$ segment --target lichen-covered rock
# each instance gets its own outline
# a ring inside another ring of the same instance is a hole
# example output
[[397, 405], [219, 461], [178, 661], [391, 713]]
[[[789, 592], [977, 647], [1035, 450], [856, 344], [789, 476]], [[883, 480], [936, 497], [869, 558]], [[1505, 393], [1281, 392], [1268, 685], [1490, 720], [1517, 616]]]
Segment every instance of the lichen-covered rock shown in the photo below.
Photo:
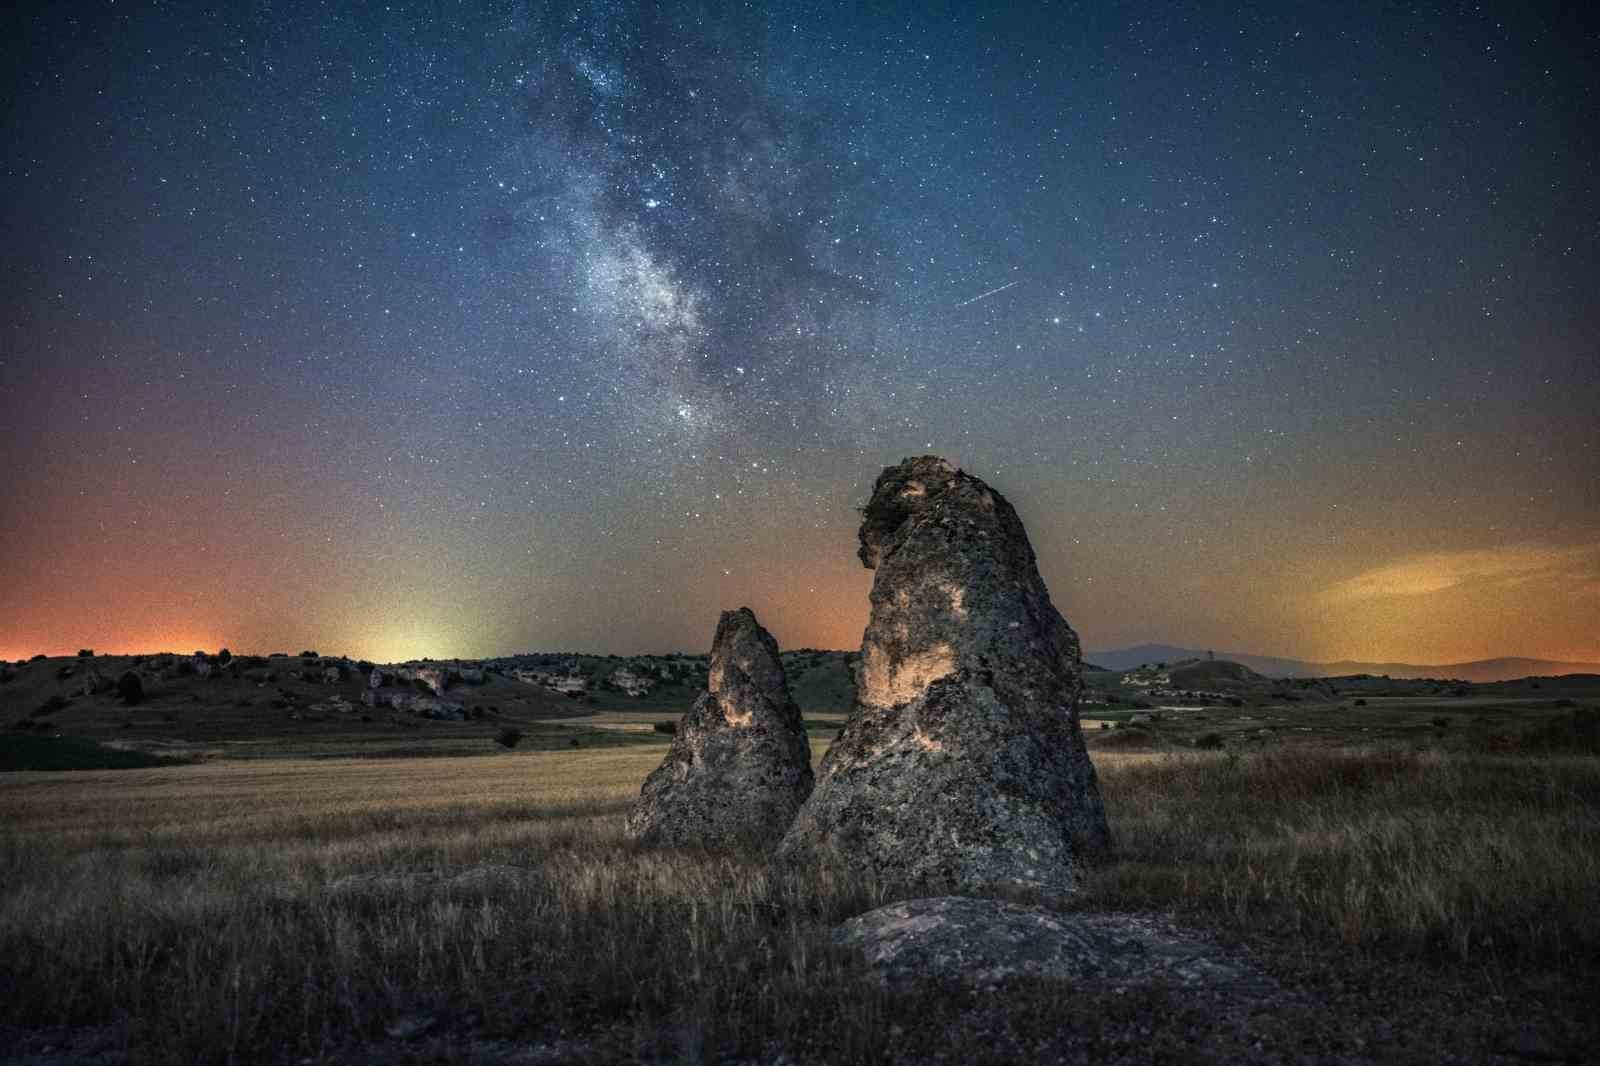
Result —
[[1074, 890], [1081, 865], [1109, 850], [1109, 834], [1098, 786], [1078, 725], [1077, 706], [1082, 686], [1079, 640], [1051, 603], [1021, 521], [1009, 502], [983, 482], [932, 456], [905, 460], [880, 475], [860, 526], [860, 559], [876, 572], [857, 674], [857, 699], [850, 718], [820, 766], [816, 787], [782, 844], [782, 855], [801, 862], [825, 852], [885, 882], [975, 893], [1018, 887], [1054, 893]]
[[697, 700], [678, 725], [671, 748], [660, 766], [648, 776], [626, 824], [627, 835], [643, 843], [657, 845], [698, 845], [769, 844], [780, 838], [813, 787], [810, 751], [800, 711], [790, 692], [776, 642], [747, 607], [721, 614], [711, 652], [708, 691]]
[[1159, 982], [1190, 986], [1266, 982], [1264, 976], [1241, 959], [1228, 957], [1219, 947], [1180, 930], [1169, 921], [1153, 915], [1060, 913], [993, 900], [947, 897], [902, 901], [881, 907], [843, 923], [832, 933], [835, 943], [861, 951], [870, 967], [887, 983], [933, 978], [981, 987], [1018, 977], [1124, 983]]

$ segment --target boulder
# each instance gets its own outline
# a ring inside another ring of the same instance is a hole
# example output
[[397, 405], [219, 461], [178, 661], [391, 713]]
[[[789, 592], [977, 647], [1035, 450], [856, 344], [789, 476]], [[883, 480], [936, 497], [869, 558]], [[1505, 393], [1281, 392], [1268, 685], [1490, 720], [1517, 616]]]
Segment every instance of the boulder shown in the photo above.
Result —
[[859, 531], [860, 559], [876, 571], [857, 674], [857, 699], [846, 724], [820, 766], [816, 787], [781, 845], [784, 857], [804, 862], [826, 853], [885, 883], [978, 894], [1014, 888], [1061, 894], [1077, 888], [1081, 866], [1109, 852], [1110, 838], [1097, 782], [1078, 724], [1077, 707], [1082, 687], [1079, 640], [1051, 603], [1020, 518], [1001, 494], [938, 457], [907, 459], [878, 476]]
[[135, 705], [140, 703], [146, 698], [142, 680], [138, 674], [130, 670], [124, 672], [118, 679], [116, 686], [117, 694], [127, 705]]
[[425, 696], [413, 696], [405, 707], [411, 714], [430, 719], [444, 721], [465, 721], [468, 715], [462, 704]]
[[436, 667], [417, 667], [403, 672], [402, 676], [425, 686], [437, 696], [443, 696], [450, 677], [445, 669]]
[[712, 647], [708, 687], [678, 724], [672, 745], [660, 766], [647, 777], [625, 827], [629, 836], [645, 844], [674, 846], [769, 845], [781, 837], [813, 785], [809, 746], [800, 711], [791, 695], [776, 642], [747, 607], [721, 613]]
[[107, 677], [94, 668], [89, 668], [82, 676], [76, 687], [74, 694], [80, 694], [86, 696], [93, 696], [113, 688], [113, 682]]
[[1237, 982], [1266, 983], [1265, 976], [1242, 960], [1230, 957], [1217, 946], [1181, 930], [1165, 919], [1153, 915], [1062, 913], [986, 899], [947, 897], [896, 902], [849, 920], [833, 930], [834, 943], [860, 951], [869, 965], [886, 984], [931, 978], [978, 987], [991, 986], [1012, 978], [1038, 978], [1123, 984], [1152, 982], [1209, 987]]

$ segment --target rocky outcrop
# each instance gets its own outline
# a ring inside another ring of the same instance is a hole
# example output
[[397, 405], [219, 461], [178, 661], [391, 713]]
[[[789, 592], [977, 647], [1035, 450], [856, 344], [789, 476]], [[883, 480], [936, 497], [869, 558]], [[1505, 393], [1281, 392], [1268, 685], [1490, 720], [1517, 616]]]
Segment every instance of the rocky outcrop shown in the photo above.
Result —
[[813, 786], [809, 746], [799, 709], [790, 693], [776, 642], [747, 607], [721, 614], [712, 648], [708, 689], [682, 718], [666, 758], [647, 778], [625, 828], [629, 836], [643, 843], [657, 845], [695, 845], [768, 844], [780, 838]]
[[416, 689], [392, 688], [368, 688], [361, 691], [361, 702], [367, 706], [377, 708], [388, 707], [400, 712], [441, 721], [464, 721], [468, 716], [464, 705], [419, 693]]
[[1210, 986], [1238, 982], [1262, 983], [1266, 978], [1241, 959], [1228, 957], [1219, 947], [1185, 932], [1164, 919], [1151, 915], [1060, 913], [993, 900], [947, 897], [896, 902], [849, 920], [833, 931], [834, 943], [861, 951], [870, 967], [887, 983], [934, 978], [984, 988], [1012, 978], [1066, 979], [1110, 983], [1160, 982], [1186, 986]]
[[850, 717], [820, 767], [816, 788], [783, 842], [782, 854], [797, 861], [829, 852], [846, 864], [889, 883], [977, 893], [1008, 887], [1067, 893], [1076, 887], [1081, 866], [1109, 850], [1109, 833], [1095, 775], [1079, 729], [1076, 711], [1082, 685], [1079, 640], [1052, 604], [1019, 517], [1001, 494], [938, 457], [920, 457], [886, 469], [877, 480], [859, 531], [861, 560], [876, 572], [857, 674], [857, 700]]
[[607, 683], [631, 697], [640, 697], [650, 694], [656, 683], [655, 679], [628, 667], [620, 667], [608, 674]]

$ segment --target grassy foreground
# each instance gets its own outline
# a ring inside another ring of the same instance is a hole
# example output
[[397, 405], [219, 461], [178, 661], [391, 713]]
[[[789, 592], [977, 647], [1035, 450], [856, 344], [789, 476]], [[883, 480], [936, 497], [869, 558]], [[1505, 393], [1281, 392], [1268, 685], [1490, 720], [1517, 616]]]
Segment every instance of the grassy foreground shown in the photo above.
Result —
[[[1066, 1047], [1101, 1060], [1129, 1053], [1127, 1031], [1137, 1032], [1136, 1057], [1227, 1060], [1264, 1042], [1311, 1055], [1414, 1049], [1423, 1061], [1494, 1053], [1534, 1007], [1581, 1039], [1595, 1027], [1575, 1006], [1600, 989], [1600, 760], [1289, 749], [1258, 754], [1096, 755], [1119, 853], [1073, 905], [1095, 910], [1167, 910], [1245, 950], [1304, 994], [1244, 1018], [1158, 990], [1017, 988], [984, 1002], [949, 989], [881, 990], [827, 943], [831, 926], [892, 897], [825, 869], [779, 872], [753, 856], [634, 851], [620, 838], [621, 819], [661, 746], [468, 758], [227, 763], [101, 773], [6, 775], [0, 786], [0, 1019], [13, 1033], [69, 1026], [138, 1061], [512, 1061], [511, 1049], [543, 1041], [558, 1061], [703, 1060], [729, 1055], [804, 1061], [1003, 1060]], [[1445, 1021], [1398, 1036], [1339, 995], [1356, 983], [1384, 997], [1415, 994]]]

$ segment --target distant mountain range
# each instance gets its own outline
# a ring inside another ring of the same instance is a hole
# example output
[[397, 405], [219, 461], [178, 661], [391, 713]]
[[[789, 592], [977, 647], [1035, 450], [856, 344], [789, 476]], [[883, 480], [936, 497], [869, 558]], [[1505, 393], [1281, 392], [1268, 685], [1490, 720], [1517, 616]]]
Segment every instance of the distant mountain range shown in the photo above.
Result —
[[1083, 652], [1083, 660], [1110, 670], [1126, 670], [1145, 664], [1206, 657], [1211, 653], [1218, 659], [1240, 663], [1262, 674], [1274, 677], [1323, 677], [1359, 674], [1385, 675], [1395, 678], [1447, 678], [1481, 683], [1509, 680], [1532, 676], [1555, 676], [1569, 674], [1600, 674], [1600, 663], [1563, 662], [1513, 657], [1434, 665], [1391, 662], [1340, 661], [1323, 663], [1229, 651], [1213, 651], [1156, 644], [1143, 644], [1124, 649]]

